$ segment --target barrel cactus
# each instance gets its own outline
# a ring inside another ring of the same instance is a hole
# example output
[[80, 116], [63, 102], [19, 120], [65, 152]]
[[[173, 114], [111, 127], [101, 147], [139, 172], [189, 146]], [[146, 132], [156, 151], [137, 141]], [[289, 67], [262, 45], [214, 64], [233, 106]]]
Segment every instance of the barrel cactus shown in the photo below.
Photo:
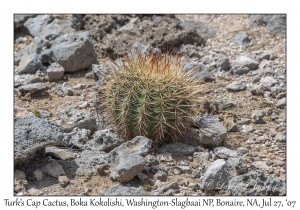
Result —
[[199, 86], [192, 76], [193, 71], [183, 72], [183, 66], [180, 61], [180, 56], [169, 53], [163, 54], [160, 53], [156, 54], [152, 53], [146, 54], [137, 51], [130, 55], [125, 55], [123, 62], [119, 63], [114, 62], [116, 68], [107, 74], [106, 79], [106, 83], [101, 90], [101, 94], [104, 100], [104, 105], [110, 118], [124, 135], [129, 138], [139, 135], [145, 136], [151, 139], [156, 143], [160, 143], [171, 139], [175, 140], [188, 128], [196, 106], [199, 99]]

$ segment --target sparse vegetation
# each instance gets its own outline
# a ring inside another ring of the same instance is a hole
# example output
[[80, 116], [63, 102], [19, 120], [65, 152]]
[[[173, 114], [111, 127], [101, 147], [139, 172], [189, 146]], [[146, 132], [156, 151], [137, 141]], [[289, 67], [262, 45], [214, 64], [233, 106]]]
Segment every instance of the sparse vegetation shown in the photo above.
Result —
[[225, 80], [226, 78], [222, 76], [218, 76], [218, 79], [221, 80]]
[[281, 114], [279, 113], [281, 112], [277, 109], [273, 112], [277, 115]]
[[260, 108], [272, 107], [273, 104], [269, 102], [264, 101], [264, 103], [263, 101], [260, 105]]
[[36, 116], [36, 117], [41, 118], [41, 116], [40, 112], [36, 109], [31, 112]]
[[152, 185], [147, 184], [143, 185], [144, 190], [147, 191], [151, 191], [152, 187], [150, 186]]

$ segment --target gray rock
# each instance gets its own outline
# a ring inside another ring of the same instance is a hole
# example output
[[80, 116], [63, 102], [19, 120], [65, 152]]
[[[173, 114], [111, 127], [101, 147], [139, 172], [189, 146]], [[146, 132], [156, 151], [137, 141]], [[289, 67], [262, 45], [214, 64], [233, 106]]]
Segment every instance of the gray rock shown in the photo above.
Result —
[[105, 82], [106, 84], [105, 77], [105, 76], [111, 69], [116, 68], [113, 64], [106, 63], [104, 64], [100, 63], [102, 64], [92, 64], [92, 70], [94, 77], [97, 81], [96, 85], [94, 85], [98, 88], [102, 88], [101, 87]]
[[18, 37], [15, 41], [16, 44], [28, 44], [26, 45], [30, 44], [29, 39], [28, 41], [28, 37]]
[[72, 24], [72, 28], [73, 28], [77, 30], [83, 30], [84, 28], [85, 23], [84, 19], [85, 15], [83, 14], [73, 14]]
[[24, 26], [24, 24], [26, 21], [27, 20], [30, 18], [37, 16], [33, 14], [14, 14], [14, 29], [16, 29]]
[[179, 187], [179, 186], [177, 182], [173, 182], [171, 183], [165, 182], [167, 183], [164, 183], [157, 189], [160, 195], [164, 194], [166, 192], [171, 189], [175, 190], [180, 188]]
[[116, 180], [120, 182], [127, 182], [134, 178], [134, 176], [135, 176], [142, 172], [144, 168], [145, 162], [144, 158], [139, 155], [133, 155], [125, 158], [116, 165], [110, 168], [110, 173], [111, 171], [110, 177], [114, 180]]
[[52, 60], [53, 60], [60, 64], [65, 70], [65, 72], [72, 72], [92, 67], [92, 64], [98, 64], [97, 58], [92, 42], [91, 43], [89, 32], [85, 31], [86, 32], [78, 32], [74, 34], [68, 34], [69, 38], [51, 47], [53, 54]]
[[62, 187], [64, 187], [68, 185], [70, 180], [69, 179], [67, 176], [59, 176], [58, 179], [58, 181]]
[[[43, 46], [43, 41], [38, 37], [34, 37], [34, 43], [29, 45], [26, 47], [14, 53], [14, 64], [18, 66], [20, 66], [16, 69], [18, 73], [19, 71], [22, 73], [28, 71], [28, 73], [33, 73], [35, 68], [37, 69], [39, 68], [43, 69], [43, 67], [41, 64], [40, 66], [42, 48]], [[20, 64], [20, 62], [23, 58], [22, 64]]]
[[263, 119], [264, 115], [262, 111], [261, 110], [257, 110], [253, 112], [252, 115], [252, 122], [255, 124], [265, 124], [265, 121]]
[[33, 83], [42, 82], [42, 78], [36, 75], [28, 74], [23, 74], [21, 75], [14, 75], [14, 87], [17, 87]]
[[217, 113], [221, 111], [219, 110], [224, 110], [229, 109], [236, 106], [236, 102], [232, 100], [228, 99], [229, 100], [224, 99], [220, 99], [220, 100], [211, 101], [209, 105], [210, 107], [210, 109], [214, 110], [214, 113]]
[[253, 84], [258, 83], [260, 81], [261, 77], [258, 75], [254, 77], [252, 81]]
[[173, 189], [170, 189], [162, 195], [166, 196], [173, 196], [175, 192]]
[[61, 87], [55, 87], [51, 88], [51, 91], [56, 94], [63, 97], [66, 96], [73, 96], [74, 94], [74, 90], [70, 89], [71, 88]]
[[210, 117], [204, 117], [206, 118], [201, 118], [201, 126], [199, 130], [200, 142], [201, 143], [205, 145], [212, 146], [217, 146], [219, 145], [226, 139], [227, 135], [227, 129], [220, 123], [218, 118]]
[[158, 53], [159, 52], [161, 51], [157, 48], [152, 47], [149, 45], [143, 45], [139, 43], [134, 43], [132, 47], [132, 53], [136, 53], [134, 52], [139, 51], [143, 53], [144, 54], [151, 54], [149, 53], [153, 51], [154, 55]]
[[[192, 58], [202, 58], [204, 56], [204, 52], [203, 54], [201, 46], [196, 46], [192, 44], [185, 44], [187, 45], [182, 45], [182, 47], [180, 49], [180, 53], [181, 53], [187, 57]], [[202, 63], [205, 64], [210, 63], [208, 62], [206, 63], [205, 61], [201, 60]]]
[[229, 158], [227, 162], [230, 167], [233, 171], [233, 173], [238, 174], [238, 175], [244, 173], [248, 172], [247, 171], [247, 165], [246, 165], [244, 160], [242, 159], [244, 158], [236, 157], [232, 157], [234, 158]]
[[232, 100], [228, 99], [229, 100], [222, 100], [222, 105], [221, 109], [223, 110], [231, 108], [236, 106], [236, 102]]
[[254, 126], [248, 125], [238, 125], [237, 127], [239, 131], [243, 133], [248, 134], [256, 130], [252, 127]]
[[267, 162], [261, 161], [254, 161], [253, 163], [252, 161], [252, 166], [260, 170], [270, 171], [269, 170], [269, 168], [267, 164], [265, 163]]
[[[30, 47], [30, 48], [20, 52], [19, 55], [22, 56], [19, 62], [19, 66], [17, 67], [15, 71], [19, 74], [24, 74], [28, 73], [32, 74], [36, 72], [39, 69], [44, 69], [41, 62], [41, 57], [42, 45], [43, 41], [38, 37], [34, 37], [34, 46]], [[18, 64], [18, 60], [15, 60], [15, 64], [17, 62]]]
[[57, 147], [47, 147], [45, 151], [45, 154], [48, 155], [55, 157], [59, 159], [66, 160], [73, 159], [77, 158], [77, 154], [70, 151], [66, 149], [61, 149]]
[[225, 159], [232, 158], [230, 157], [235, 157], [237, 156], [237, 152], [234, 150], [230, 149], [226, 147], [215, 147], [214, 150], [215, 155], [220, 158]]
[[64, 169], [63, 168], [60, 164], [55, 161], [52, 161], [52, 162], [46, 165], [45, 168], [45, 172], [49, 175], [53, 177], [57, 178], [61, 175], [65, 175]]
[[269, 76], [275, 76], [275, 71], [272, 69], [273, 68], [268, 66], [263, 69], [261, 69], [257, 70], [257, 72], [260, 77]]
[[68, 146], [70, 142], [65, 142], [63, 134], [58, 127], [50, 121], [46, 119], [41, 119], [36, 117], [32, 117], [24, 118], [14, 117], [14, 155], [15, 163], [24, 160], [28, 158], [32, 155], [38, 150], [47, 146], [51, 146], [60, 145]]
[[264, 88], [266, 90], [271, 90], [271, 87], [278, 83], [278, 82], [275, 78], [271, 76], [269, 76], [261, 78], [260, 83]]
[[251, 90], [251, 92], [250, 90], [251, 94], [256, 95], [264, 95], [265, 91], [265, 89], [261, 86], [263, 85], [254, 85]]
[[143, 157], [145, 157], [151, 148], [152, 140], [142, 136], [138, 136], [133, 139], [124, 143], [117, 147], [112, 150], [109, 154], [110, 170], [111, 174], [110, 175], [112, 179], [122, 182], [127, 182], [131, 180], [135, 176], [142, 172], [145, 164], [145, 161]]
[[43, 110], [39, 109], [35, 111], [39, 112], [41, 118], [47, 118], [51, 117], [52, 114], [50, 112]]
[[43, 83], [32, 83], [34, 84], [29, 84], [20, 86], [19, 85], [18, 90], [23, 93], [32, 93], [45, 90], [49, 88]]
[[14, 191], [17, 192], [25, 192], [26, 188], [26, 187], [28, 183], [26, 179], [25, 173], [23, 171], [15, 170], [14, 173]]
[[217, 159], [219, 160], [214, 161], [211, 166], [207, 169], [203, 176], [202, 182], [201, 185], [201, 189], [203, 189], [207, 191], [223, 189], [225, 187], [226, 187], [231, 177], [231, 173], [229, 168], [225, 160], [221, 159]]
[[[267, 76], [268, 73], [269, 75], [269, 71], [272, 70], [272, 65], [271, 61], [265, 59], [260, 62], [258, 68], [259, 66], [259, 70], [255, 72], [253, 72], [253, 74], [257, 74], [261, 76]], [[274, 72], [273, 73], [274, 75]], [[272, 76], [272, 73], [271, 74]]]
[[166, 173], [162, 171], [158, 171], [154, 176], [154, 180], [159, 180], [163, 182], [166, 182], [167, 180], [167, 174]]
[[43, 171], [38, 169], [36, 169], [33, 173], [33, 175], [37, 181], [41, 181], [43, 179], [44, 175]]
[[159, 162], [155, 156], [149, 154], [149, 156], [148, 154], [145, 158], [146, 165], [150, 167], [151, 166], [158, 165], [159, 163]]
[[130, 187], [119, 184], [117, 184], [99, 194], [102, 196], [134, 196], [147, 195], [146, 191], [144, 191], [144, 190], [141, 186], [137, 187]]
[[259, 62], [260, 62], [265, 59], [268, 60], [273, 60], [275, 57], [273, 52], [269, 50], [264, 51], [262, 54], [261, 54], [258, 56], [257, 57]]
[[266, 115], [270, 116], [274, 113], [273, 110], [274, 112], [273, 108], [269, 107], [267, 107], [263, 109], [263, 113]]
[[119, 158], [128, 156], [133, 155], [140, 155], [143, 157], [145, 157], [148, 153], [150, 149], [153, 141], [143, 136], [136, 136], [136, 137], [129, 141], [123, 143], [119, 146], [115, 148], [110, 153], [110, 157], [112, 161], [110, 162], [115, 162], [112, 160], [116, 160]]
[[250, 172], [245, 174], [233, 177], [229, 182], [228, 187], [227, 193], [228, 195], [237, 196], [272, 196], [276, 195], [285, 196], [286, 194], [286, 181], [283, 179], [267, 175], [261, 172], [255, 173], [257, 172]]
[[270, 91], [266, 91], [264, 94], [265, 99], [266, 98], [270, 98], [271, 96], [271, 92]]
[[247, 149], [243, 147], [239, 147], [238, 146], [237, 151], [238, 156], [242, 156], [248, 152], [248, 149]]
[[28, 30], [30, 34], [31, 35], [35, 37], [35, 36], [39, 36], [40, 37], [44, 40], [52, 40], [63, 34], [67, 34], [76, 31], [71, 27], [72, 23], [71, 20], [65, 19], [52, 18], [48, 15], [37, 15], [37, 16], [33, 18], [29, 18], [24, 24], [24, 25]]
[[48, 79], [49, 81], [53, 81], [62, 79], [63, 76], [65, 71], [63, 67], [57, 63], [55, 62], [56, 63], [52, 63], [47, 69], [47, 73]]
[[93, 147], [91, 148], [91, 146], [92, 142], [90, 141], [91, 131], [83, 128], [84, 129], [81, 129], [77, 127], [76, 127], [71, 131], [73, 132], [68, 133], [64, 133], [64, 137], [65, 141], [71, 142], [69, 143], [73, 145], [74, 145], [82, 149], [94, 149]]
[[239, 46], [244, 46], [246, 42], [249, 42], [250, 41], [248, 35], [243, 31], [242, 31], [236, 35], [234, 39], [235, 39], [235, 40]]
[[26, 56], [33, 54], [35, 54], [37, 50], [37, 46], [36, 44], [38, 43], [34, 43], [34, 45], [30, 45], [25, 48], [18, 50], [20, 51], [14, 52], [14, 65], [19, 66], [21, 59]]
[[14, 109], [14, 116], [17, 117], [23, 117], [21, 118], [28, 117], [32, 117], [36, 116], [30, 111], [27, 111], [27, 109], [15, 106]]
[[183, 143], [181, 142], [175, 142], [177, 143], [167, 144], [157, 150], [161, 153], [171, 153], [172, 155], [179, 156], [185, 156], [192, 155], [194, 151], [194, 147]]
[[285, 97], [286, 97], [286, 93], [282, 92], [283, 93], [279, 93], [276, 97], [276, 99], [281, 99]]
[[109, 163], [109, 154], [102, 151], [92, 150], [84, 150], [81, 154], [80, 158], [75, 159], [75, 163], [77, 164], [78, 168], [76, 168], [76, 170], [75, 174], [78, 175], [89, 175], [93, 173], [98, 173], [98, 169], [101, 167], [103, 168], [104, 165], [108, 165]]
[[140, 173], [137, 175], [139, 180], [143, 183], [148, 183], [149, 181], [149, 179], [147, 175], [143, 173]]
[[226, 86], [226, 89], [229, 91], [233, 91], [233, 92], [245, 90], [246, 88], [246, 86], [244, 82], [239, 81], [235, 81], [230, 84]]
[[248, 67], [244, 66], [238, 66], [233, 68], [233, 73], [236, 74], [240, 75], [241, 74], [245, 74], [249, 72], [250, 70]]
[[250, 68], [248, 69], [253, 70], [257, 68], [259, 64], [258, 62], [252, 59], [245, 56], [240, 56], [238, 57], [234, 60], [232, 64], [234, 68], [235, 67], [239, 67], [240, 66]]
[[41, 62], [44, 64], [48, 65], [50, 63], [54, 63], [55, 61], [54, 59], [53, 61], [54, 53], [53, 55], [53, 51], [50, 47], [50, 49], [43, 49], [43, 51], [41, 53]]
[[29, 73], [31, 74], [35, 73], [38, 69], [42, 68], [42, 64], [40, 59], [40, 55], [35, 53], [32, 54], [26, 55], [21, 59], [21, 60], [18, 67], [17, 67], [15, 71], [19, 74], [25, 74]]
[[77, 105], [73, 104], [69, 106], [64, 110], [59, 110], [57, 113], [58, 118], [64, 123], [72, 124], [72, 126], [63, 128], [63, 132], [69, 132], [73, 130], [75, 128], [79, 128], [86, 129], [91, 131], [91, 135], [92, 134], [99, 128], [97, 128], [96, 119], [90, 111], [86, 110], [75, 109], [76, 106]]
[[138, 19], [139, 18], [131, 18], [128, 23], [127, 23], [123, 26], [117, 29], [118, 31], [123, 32], [127, 32], [131, 31], [136, 27], [135, 25]]
[[181, 171], [179, 172], [185, 173], [189, 173], [191, 171], [189, 167], [190, 166], [175, 166], [174, 168], [178, 169]]
[[118, 146], [122, 144], [125, 140], [123, 139], [114, 132], [114, 131], [110, 129], [105, 129], [107, 130], [99, 130], [95, 132], [94, 137], [95, 147], [96, 147], [100, 150], [107, 151], [111, 150]]
[[286, 135], [282, 134], [283, 133], [279, 133], [275, 136], [274, 140], [278, 142], [282, 142], [285, 143], [286, 141]]
[[[184, 21], [179, 20], [178, 18], [158, 15], [152, 16], [141, 16], [136, 19], [136, 17], [133, 18], [127, 15], [108, 15], [104, 16], [94, 15], [86, 15], [85, 22], [85, 30], [90, 30], [93, 39], [97, 41], [97, 46], [95, 47], [99, 56], [104, 58], [109, 57], [113, 59], [123, 56], [124, 53], [130, 53], [131, 47], [134, 43], [138, 43], [145, 45], [153, 46], [162, 49], [163, 51], [167, 49], [177, 51], [181, 46], [192, 45], [199, 47], [196, 49], [201, 49], [201, 44], [205, 45], [207, 39], [215, 35], [216, 31], [215, 29], [200, 22]], [[108, 31], [112, 31], [112, 33], [107, 33]]]
[[164, 162], [171, 162], [173, 161], [172, 154], [167, 152], [166, 153], [158, 154], [157, 155], [156, 154], [157, 160], [159, 163]]
[[279, 86], [273, 86], [275, 87], [271, 87], [271, 93], [272, 97], [276, 98], [280, 93], [286, 93], [286, 89]]
[[196, 162], [201, 164], [202, 165], [208, 166], [209, 162], [209, 156], [210, 156], [208, 152], [194, 152], [193, 157], [193, 162]]
[[230, 66], [229, 60], [226, 56], [222, 55], [220, 55], [217, 62], [217, 66], [221, 67], [220, 68], [220, 70], [228, 70]]
[[193, 183], [190, 182], [188, 186], [190, 188], [194, 191], [196, 191], [200, 190], [200, 184], [196, 183], [197, 184]]
[[286, 105], [286, 98], [285, 97], [279, 100], [278, 101], [276, 105], [277, 108], [284, 109]]
[[226, 125], [227, 131], [230, 132], [238, 132], [237, 124], [232, 121], [228, 121]]
[[241, 120], [237, 121], [237, 125], [245, 125], [249, 124], [251, 120], [246, 118], [242, 118]]
[[216, 29], [212, 27], [208, 26], [201, 22], [185, 21], [181, 22], [180, 21], [180, 26], [182, 27], [184, 31], [190, 31], [188, 32], [194, 31], [196, 30], [198, 34], [199, 35], [204, 38], [209, 38], [215, 35], [216, 31]]
[[205, 81], [211, 79], [211, 74], [210, 67], [207, 66], [203, 64], [195, 62], [191, 63], [186, 63], [183, 69], [184, 72], [190, 71], [191, 69], [196, 68], [193, 71], [192, 76], [196, 76], [195, 78], [199, 80], [203, 80]]
[[286, 16], [285, 14], [281, 15], [282, 14], [277, 14], [275, 15], [250, 15], [249, 21], [251, 27], [263, 26], [267, 28], [270, 32], [285, 34], [286, 32]]

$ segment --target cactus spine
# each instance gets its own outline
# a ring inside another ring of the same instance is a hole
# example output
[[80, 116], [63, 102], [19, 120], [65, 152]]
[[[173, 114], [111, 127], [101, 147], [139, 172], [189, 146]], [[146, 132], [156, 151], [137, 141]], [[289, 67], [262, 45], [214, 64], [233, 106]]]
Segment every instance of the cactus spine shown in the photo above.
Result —
[[126, 137], [131, 138], [137, 135], [142, 135], [151, 139], [156, 143], [171, 138], [175, 139], [180, 134], [187, 128], [195, 106], [199, 100], [199, 87], [191, 75], [192, 70], [185, 73], [182, 72], [183, 65], [180, 65], [180, 56], [177, 55], [173, 56], [169, 53], [163, 55], [160, 53], [156, 55], [152, 53], [145, 55], [138, 51], [130, 56], [125, 55], [125, 60], [121, 64], [113, 63], [117, 66], [106, 77], [107, 82], [104, 86], [101, 93], [104, 99], [104, 103], [108, 113], [111, 118]]

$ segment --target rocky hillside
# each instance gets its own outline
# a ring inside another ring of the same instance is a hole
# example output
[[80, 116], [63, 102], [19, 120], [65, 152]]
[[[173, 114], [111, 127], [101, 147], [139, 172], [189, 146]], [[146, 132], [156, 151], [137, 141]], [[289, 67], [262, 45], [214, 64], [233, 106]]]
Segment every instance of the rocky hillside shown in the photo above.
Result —
[[[286, 15], [91, 15], [14, 15], [14, 42], [14, 146], [15, 179], [14, 190], [16, 195], [200, 195], [286, 195]], [[99, 104], [98, 91], [105, 81], [104, 76], [113, 66], [111, 60], [121, 61], [123, 55], [136, 49], [146, 53], [151, 50], [160, 51], [172, 50], [181, 54], [186, 61], [183, 71], [188, 71], [195, 67], [196, 78], [201, 85], [202, 102], [198, 104], [199, 112], [195, 118], [197, 122], [178, 142], [169, 142], [164, 145], [154, 146], [152, 140], [142, 136], [126, 141], [106, 118], [105, 112]]]

